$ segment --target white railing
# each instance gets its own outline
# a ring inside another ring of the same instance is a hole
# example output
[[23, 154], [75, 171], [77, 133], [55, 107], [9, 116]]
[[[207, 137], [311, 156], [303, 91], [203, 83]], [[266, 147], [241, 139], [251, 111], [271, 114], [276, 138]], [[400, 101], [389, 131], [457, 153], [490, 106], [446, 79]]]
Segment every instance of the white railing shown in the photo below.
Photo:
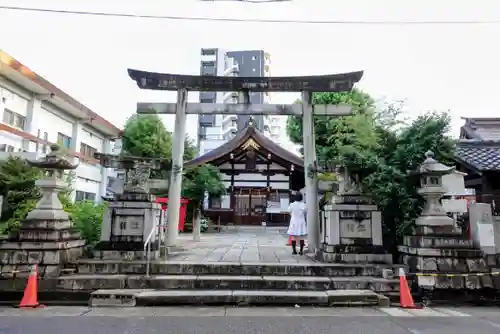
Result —
[[151, 245], [152, 239], [155, 234], [157, 229], [157, 225], [155, 224], [154, 224], [144, 244], [144, 251], [146, 254], [146, 277], [150, 277], [150, 266], [151, 258], [150, 260], [151, 252]]

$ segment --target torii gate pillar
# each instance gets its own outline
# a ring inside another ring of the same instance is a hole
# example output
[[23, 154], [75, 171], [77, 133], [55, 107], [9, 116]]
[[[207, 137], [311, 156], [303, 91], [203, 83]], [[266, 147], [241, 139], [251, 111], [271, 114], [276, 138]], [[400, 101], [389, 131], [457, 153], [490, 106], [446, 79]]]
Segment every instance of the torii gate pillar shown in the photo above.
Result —
[[175, 126], [172, 141], [172, 167], [169, 190], [169, 200], [167, 212], [167, 232], [165, 238], [165, 246], [169, 247], [174, 246], [178, 235], [178, 228], [180, 204], [182, 184], [184, 147], [186, 134], [186, 122], [187, 120], [186, 111], [188, 90], [184, 89], [179, 89], [177, 92], [177, 102], [175, 118]]
[[314, 117], [312, 105], [312, 93], [304, 90], [302, 93], [302, 115], [304, 166], [305, 184], [306, 191], [307, 223], [308, 236], [307, 236], [309, 252], [315, 253], [319, 246], [319, 240], [320, 230], [319, 221], [318, 182], [317, 173], [313, 172], [316, 160], [315, 138], [314, 125]]

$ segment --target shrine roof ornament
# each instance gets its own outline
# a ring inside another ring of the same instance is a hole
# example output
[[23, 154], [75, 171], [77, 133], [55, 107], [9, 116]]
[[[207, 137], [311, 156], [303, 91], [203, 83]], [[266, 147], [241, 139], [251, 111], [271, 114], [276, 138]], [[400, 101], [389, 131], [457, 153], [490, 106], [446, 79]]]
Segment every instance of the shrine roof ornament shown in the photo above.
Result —
[[247, 150], [251, 148], [251, 149], [258, 150], [260, 147], [261, 146], [257, 144], [253, 138], [249, 138], [241, 147], [243, 150]]
[[223, 92], [249, 90], [253, 92], [271, 92], [275, 91], [286, 92], [298, 92], [302, 91], [319, 92], [337, 92], [350, 91], [353, 87], [355, 83], [359, 82], [363, 75], [363, 71], [350, 72], [346, 73], [327, 75], [305, 76], [275, 77], [235, 77], [187, 75], [150, 72], [133, 69], [128, 69], [128, 74], [137, 84], [139, 88], [151, 90], [171, 90], [186, 89], [189, 91], [219, 91]]
[[184, 166], [189, 167], [196, 166], [212, 162], [225, 156], [230, 158], [234, 151], [241, 149], [245, 150], [251, 148], [255, 150], [264, 149], [274, 156], [278, 157], [289, 162], [297, 167], [303, 168], [304, 164], [303, 159], [295, 154], [285, 149], [267, 137], [260, 131], [256, 128], [253, 122], [248, 122], [246, 128], [245, 128], [238, 132], [234, 138], [215, 149], [185, 163]]

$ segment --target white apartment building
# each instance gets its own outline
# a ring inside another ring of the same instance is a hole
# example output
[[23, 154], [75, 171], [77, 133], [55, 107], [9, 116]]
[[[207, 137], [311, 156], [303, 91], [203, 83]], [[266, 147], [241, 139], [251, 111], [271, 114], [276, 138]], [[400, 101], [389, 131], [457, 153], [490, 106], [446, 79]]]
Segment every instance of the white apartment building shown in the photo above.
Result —
[[[201, 52], [201, 62], [200, 75], [232, 76], [270, 76], [270, 68], [271, 62], [270, 55], [261, 50], [228, 51], [216, 48], [203, 48]], [[240, 115], [199, 115], [198, 132], [199, 153], [202, 155], [218, 147], [234, 137], [238, 130], [243, 129], [248, 120], [248, 116]], [[257, 128], [276, 143], [281, 144], [283, 137], [284, 122], [287, 120], [282, 116], [266, 115], [264, 116], [254, 116]], [[238, 94], [234, 92], [200, 92], [200, 103], [238, 103]], [[272, 96], [268, 93], [251, 93], [250, 99], [251, 103], [270, 103]]]
[[31, 159], [39, 158], [48, 152], [51, 144], [55, 143], [64, 148], [68, 155], [80, 164], [75, 172], [76, 178], [73, 185], [75, 200], [91, 200], [100, 201], [102, 196], [106, 196], [108, 185], [117, 177], [114, 170], [101, 167], [94, 157], [95, 152], [114, 153], [114, 140], [121, 135], [121, 130], [16, 60], [4, 52], [0, 50], [0, 159], [5, 159], [10, 155], [19, 155]]

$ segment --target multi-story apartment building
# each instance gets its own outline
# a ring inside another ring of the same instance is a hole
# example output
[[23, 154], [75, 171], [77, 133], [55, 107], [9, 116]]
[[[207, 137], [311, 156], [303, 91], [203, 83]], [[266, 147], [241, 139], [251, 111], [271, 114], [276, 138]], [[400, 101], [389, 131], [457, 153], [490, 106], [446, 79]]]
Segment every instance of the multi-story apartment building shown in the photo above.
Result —
[[36, 159], [47, 153], [51, 144], [56, 143], [63, 148], [68, 155], [73, 158], [74, 162], [79, 162], [73, 186], [75, 199], [80, 200], [86, 199], [99, 201], [101, 197], [106, 195], [108, 186], [116, 178], [115, 171], [101, 167], [94, 157], [95, 152], [114, 153], [114, 139], [121, 135], [121, 130], [7, 54], [0, 49], [0, 159], [5, 159], [10, 155], [18, 155], [30, 159]]
[[[234, 76], [253, 77], [270, 76], [270, 66], [271, 64], [270, 55], [261, 50], [226, 51], [226, 50], [214, 48], [206, 48], [201, 50], [201, 75]], [[246, 115], [200, 115], [198, 125], [198, 141], [201, 155], [221, 145], [233, 137], [235, 133], [245, 127], [250, 116]], [[282, 135], [283, 120], [278, 116], [253, 116], [257, 128], [262, 131], [269, 137], [279, 143]], [[238, 103], [238, 98], [237, 93], [233, 92], [222, 93], [208, 92], [200, 92], [200, 102], [205, 103]], [[256, 104], [270, 103], [270, 93], [251, 93], [250, 99], [251, 103]]]

